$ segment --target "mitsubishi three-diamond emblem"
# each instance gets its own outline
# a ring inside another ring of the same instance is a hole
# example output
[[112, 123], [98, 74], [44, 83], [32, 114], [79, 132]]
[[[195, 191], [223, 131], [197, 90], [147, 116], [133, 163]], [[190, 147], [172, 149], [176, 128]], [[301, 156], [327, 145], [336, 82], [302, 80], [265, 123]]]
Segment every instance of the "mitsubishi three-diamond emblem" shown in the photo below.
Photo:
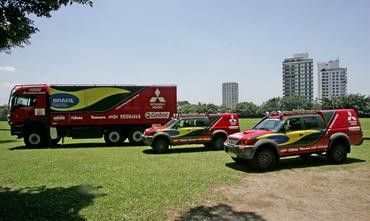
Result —
[[157, 88], [155, 92], [155, 96], [150, 99], [150, 102], [153, 103], [158, 102], [158, 101], [162, 103], [166, 102], [163, 96], [162, 98], [160, 95], [160, 92], [158, 88]]

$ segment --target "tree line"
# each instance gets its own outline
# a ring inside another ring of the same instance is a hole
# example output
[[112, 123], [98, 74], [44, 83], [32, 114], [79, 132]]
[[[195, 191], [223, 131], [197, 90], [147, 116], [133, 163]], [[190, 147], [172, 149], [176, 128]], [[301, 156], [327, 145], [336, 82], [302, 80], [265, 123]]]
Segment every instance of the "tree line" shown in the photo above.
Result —
[[351, 94], [346, 96], [330, 98], [326, 98], [319, 102], [311, 102], [304, 97], [297, 96], [277, 97], [270, 99], [260, 105], [258, 105], [252, 102], [239, 102], [234, 109], [228, 108], [224, 106], [219, 106], [212, 104], [199, 103], [197, 104], [192, 104], [187, 101], [182, 101], [178, 103], [178, 112], [183, 114], [194, 113], [217, 113], [234, 112], [238, 113], [240, 117], [245, 118], [262, 117], [266, 112], [281, 111], [302, 110], [325, 109], [329, 109], [352, 108], [356, 110], [361, 117], [370, 117], [370, 96], [368, 96], [357, 94]]

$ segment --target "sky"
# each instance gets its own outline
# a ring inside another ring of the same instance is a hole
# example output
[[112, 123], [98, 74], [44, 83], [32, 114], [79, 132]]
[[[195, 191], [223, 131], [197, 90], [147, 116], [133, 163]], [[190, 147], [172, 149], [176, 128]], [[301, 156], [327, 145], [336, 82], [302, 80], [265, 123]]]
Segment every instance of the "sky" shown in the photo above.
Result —
[[23, 48], [13, 48], [10, 54], [0, 53], [0, 104], [6, 104], [12, 87], [17, 84], [43, 83], [52, 84], [92, 84], [141, 85], [166, 84], [177, 85], [178, 100], [186, 100], [192, 103], [213, 103], [218, 105], [222, 104], [222, 82], [239, 82], [239, 102], [253, 102], [259, 105], [273, 97], [282, 96], [282, 61], [296, 53], [307, 52], [314, 61], [315, 89], [315, 96], [317, 96], [317, 62], [325, 62], [339, 58], [341, 67], [346, 67], [348, 74], [348, 93], [370, 95], [370, 0], [312, 0], [308, 1], [290, 0], [139, 0], [132, 1], [95, 0], [93, 8], [75, 4], [56, 11], [51, 18], [33, 18], [40, 31], [32, 36], [31, 43]]

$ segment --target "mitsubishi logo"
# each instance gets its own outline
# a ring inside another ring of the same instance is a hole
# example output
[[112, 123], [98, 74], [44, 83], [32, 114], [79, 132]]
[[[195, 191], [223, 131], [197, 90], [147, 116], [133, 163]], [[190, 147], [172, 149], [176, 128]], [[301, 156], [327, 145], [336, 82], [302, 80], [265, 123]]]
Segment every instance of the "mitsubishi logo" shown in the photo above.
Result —
[[158, 88], [157, 88], [155, 92], [155, 96], [150, 99], [150, 103], [154, 103], [160, 101], [158, 102], [164, 103], [166, 102], [164, 98], [165, 97], [161, 97], [160, 95], [160, 92]]

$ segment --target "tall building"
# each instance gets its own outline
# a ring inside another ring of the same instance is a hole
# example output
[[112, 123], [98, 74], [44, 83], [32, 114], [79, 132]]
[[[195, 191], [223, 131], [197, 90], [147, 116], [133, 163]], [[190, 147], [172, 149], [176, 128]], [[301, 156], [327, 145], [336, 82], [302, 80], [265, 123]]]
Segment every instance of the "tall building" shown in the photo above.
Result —
[[283, 96], [305, 96], [308, 100], [313, 101], [313, 94], [314, 90], [313, 81], [313, 59], [309, 57], [308, 53], [293, 54], [293, 58], [285, 58], [282, 64], [283, 72]]
[[318, 95], [319, 99], [335, 97], [341, 96], [345, 96], [347, 93], [347, 68], [341, 68], [339, 65], [339, 59], [325, 63], [318, 63]]
[[235, 108], [237, 103], [238, 103], [239, 97], [238, 83], [234, 82], [227, 82], [222, 84], [222, 104], [227, 107], [230, 108]]

